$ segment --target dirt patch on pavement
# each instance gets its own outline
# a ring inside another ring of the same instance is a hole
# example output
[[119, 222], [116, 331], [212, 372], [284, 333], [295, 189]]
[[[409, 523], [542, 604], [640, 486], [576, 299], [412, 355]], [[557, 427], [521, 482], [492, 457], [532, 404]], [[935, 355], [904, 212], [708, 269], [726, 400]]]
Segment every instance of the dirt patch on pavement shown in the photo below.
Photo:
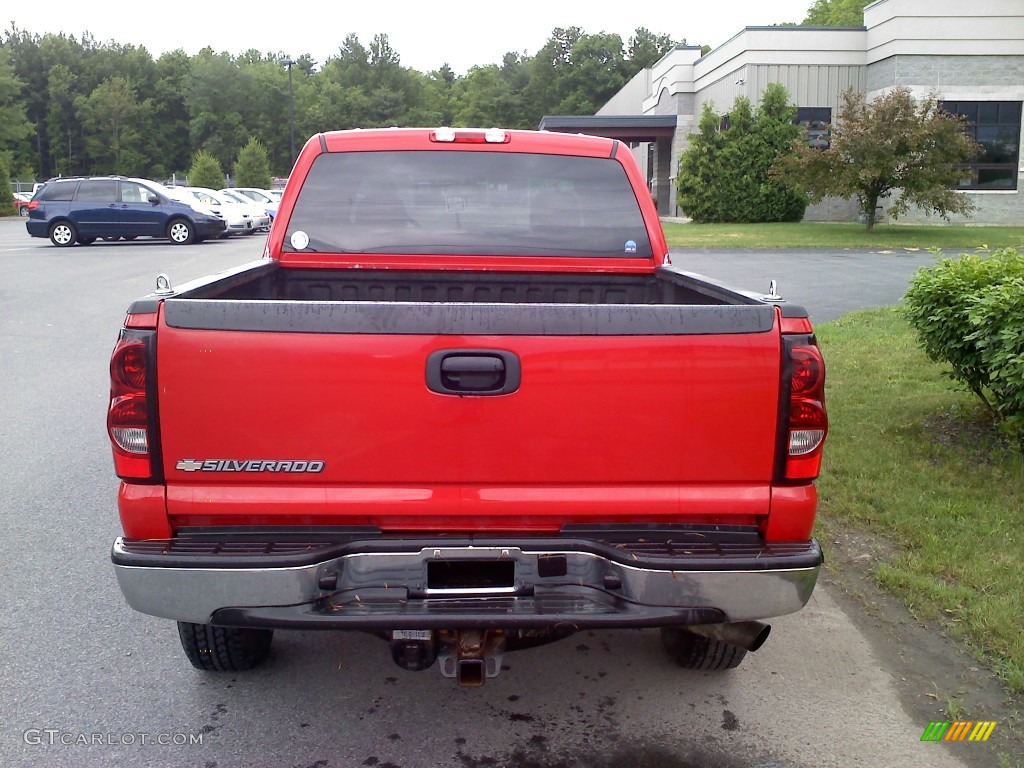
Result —
[[956, 753], [969, 766], [981, 768], [1024, 768], [1024, 704], [1019, 697], [1012, 697], [989, 668], [968, 653], [956, 639], [945, 634], [941, 626], [920, 621], [904, 605], [881, 587], [873, 575], [876, 568], [896, 552], [896, 546], [882, 537], [862, 532], [840, 530], [831, 523], [821, 535], [826, 555], [825, 582], [838, 587], [834, 596], [847, 613], [854, 617], [898, 686], [901, 701], [907, 713], [921, 725], [922, 734], [930, 721], [961, 720], [998, 722], [988, 742], [956, 744]]

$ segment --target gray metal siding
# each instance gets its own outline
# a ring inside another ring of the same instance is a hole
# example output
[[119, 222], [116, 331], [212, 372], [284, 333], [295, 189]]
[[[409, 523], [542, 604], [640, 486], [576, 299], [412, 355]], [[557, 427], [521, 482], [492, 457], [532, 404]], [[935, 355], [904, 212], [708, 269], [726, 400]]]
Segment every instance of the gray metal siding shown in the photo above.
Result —
[[831, 106], [835, 111], [841, 104], [841, 95], [850, 88], [860, 92], [864, 91], [866, 80], [864, 67], [840, 65], [751, 65], [747, 68], [747, 84], [758, 96], [755, 106], [759, 102], [759, 98], [769, 83], [781, 83], [788, 91], [791, 102], [799, 106]]
[[712, 102], [719, 113], [726, 113], [732, 106], [736, 97], [742, 95], [750, 98], [755, 109], [759, 104], [761, 95], [769, 83], [780, 83], [788, 90], [790, 102], [800, 106], [832, 107], [834, 115], [842, 103], [842, 93], [851, 88], [863, 94], [866, 83], [865, 67], [846, 65], [797, 65], [749, 64], [727, 74], [714, 83], [702, 89], [697, 96], [697, 109], [701, 108], [704, 103]]

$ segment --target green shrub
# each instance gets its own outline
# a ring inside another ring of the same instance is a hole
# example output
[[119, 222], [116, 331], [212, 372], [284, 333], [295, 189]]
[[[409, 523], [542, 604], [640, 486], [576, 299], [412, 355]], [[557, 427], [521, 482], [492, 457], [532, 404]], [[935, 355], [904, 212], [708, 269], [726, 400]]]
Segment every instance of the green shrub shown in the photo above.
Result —
[[1011, 247], [985, 256], [977, 254], [944, 259], [932, 267], [923, 268], [915, 275], [905, 296], [905, 315], [917, 333], [919, 342], [927, 355], [933, 360], [950, 366], [949, 376], [976, 395], [996, 422], [1014, 439], [1024, 445], [1024, 255]]
[[225, 186], [225, 177], [219, 161], [211, 154], [204, 151], [198, 151], [195, 156], [191, 167], [188, 172], [188, 181], [191, 186], [219, 189]]
[[677, 200], [684, 213], [698, 223], [745, 222], [796, 222], [802, 219], [809, 199], [804, 192], [771, 175], [770, 171], [780, 156], [791, 154], [794, 140], [802, 136], [803, 128], [795, 124], [796, 108], [788, 104], [788, 94], [780, 83], [769, 83], [756, 110], [748, 98], [738, 96], [724, 122], [711, 103], [703, 105], [698, 134], [691, 137], [689, 146], [680, 160], [677, 178]]
[[244, 187], [254, 187], [262, 189], [269, 189], [272, 183], [272, 176], [267, 151], [256, 138], [250, 138], [247, 144], [239, 153], [234, 167], [235, 179], [235, 186]]

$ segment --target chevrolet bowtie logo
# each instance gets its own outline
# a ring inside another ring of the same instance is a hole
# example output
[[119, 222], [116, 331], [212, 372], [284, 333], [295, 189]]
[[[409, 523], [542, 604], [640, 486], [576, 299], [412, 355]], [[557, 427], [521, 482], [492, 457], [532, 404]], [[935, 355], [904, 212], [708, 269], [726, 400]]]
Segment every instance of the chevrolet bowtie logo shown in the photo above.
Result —
[[190, 459], [177, 461], [176, 469], [189, 472], [199, 471], [203, 466], [203, 462]]

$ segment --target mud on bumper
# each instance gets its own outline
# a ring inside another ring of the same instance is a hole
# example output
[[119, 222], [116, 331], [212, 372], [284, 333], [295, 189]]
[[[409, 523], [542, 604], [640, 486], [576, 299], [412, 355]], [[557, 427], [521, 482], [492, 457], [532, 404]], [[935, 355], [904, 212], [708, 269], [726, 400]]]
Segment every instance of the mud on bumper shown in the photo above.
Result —
[[765, 544], [753, 528], [720, 526], [637, 528], [572, 526], [555, 536], [536, 537], [520, 534], [498, 537], [390, 537], [373, 528], [184, 530], [171, 540], [115, 540], [111, 556], [120, 588], [131, 607], [143, 613], [186, 622], [273, 628], [321, 628], [377, 630], [416, 629], [636, 627], [746, 621], [787, 614], [803, 608], [813, 591], [823, 557], [817, 541]]

